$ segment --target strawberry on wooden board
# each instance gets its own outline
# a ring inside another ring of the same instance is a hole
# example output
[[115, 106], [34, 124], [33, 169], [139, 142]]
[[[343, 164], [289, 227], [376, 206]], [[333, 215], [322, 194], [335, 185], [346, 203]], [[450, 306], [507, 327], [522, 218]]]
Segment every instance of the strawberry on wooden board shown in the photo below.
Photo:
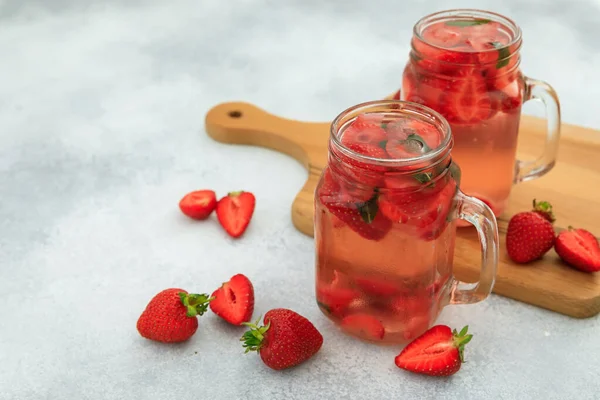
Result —
[[193, 219], [202, 220], [206, 219], [213, 211], [217, 205], [217, 201], [215, 192], [211, 190], [196, 190], [198, 191], [193, 191], [187, 194], [180, 200], [179, 207], [183, 214]]
[[341, 329], [355, 336], [374, 341], [381, 340], [384, 338], [385, 330], [383, 325], [380, 320], [369, 314], [353, 314], [345, 317], [340, 324]]
[[552, 223], [554, 219], [550, 203], [544, 201], [540, 202], [533, 201], [533, 209], [529, 211], [517, 213], [510, 220], [507, 228], [506, 239], [506, 248], [509, 256], [515, 263], [527, 263], [541, 258], [554, 246], [555, 240], [555, 235]]
[[251, 282], [244, 274], [235, 274], [228, 282], [224, 282], [219, 288], [214, 291], [211, 297], [213, 298], [209, 305], [212, 312], [233, 325], [240, 325], [251, 320], [254, 309], [254, 290]]
[[168, 343], [182, 342], [187, 340], [196, 332], [198, 325], [197, 316], [203, 315], [207, 310], [210, 299], [207, 294], [190, 294], [185, 290], [177, 288], [170, 288], [162, 291], [155, 295], [150, 301], [138, 319], [137, 324], [137, 329], [142, 337], [159, 342]]
[[240, 340], [244, 343], [245, 353], [252, 351], [257, 351], [265, 365], [274, 370], [281, 370], [295, 366], [304, 362], [316, 354], [321, 348], [323, 341], [322, 335], [308, 319], [292, 310], [278, 307], [267, 312], [263, 319], [263, 326], [258, 326], [260, 319], [253, 323], [243, 323], [251, 329], [246, 331]]
[[464, 360], [464, 347], [472, 338], [472, 334], [467, 334], [468, 326], [465, 326], [460, 333], [444, 325], [436, 325], [431, 328], [408, 344], [395, 358], [396, 367], [415, 373], [433, 376], [447, 376], [452, 375], [459, 371]]
[[584, 229], [575, 229], [569, 226], [568, 230], [561, 231], [556, 238], [554, 248], [561, 259], [569, 265], [574, 268], [584, 272], [596, 272], [600, 271], [600, 244], [597, 238], [590, 232]]
[[245, 191], [231, 192], [219, 200], [216, 209], [218, 220], [220, 224], [231, 237], [238, 238], [244, 233], [248, 226], [252, 217], [255, 207], [256, 199], [252, 192]]

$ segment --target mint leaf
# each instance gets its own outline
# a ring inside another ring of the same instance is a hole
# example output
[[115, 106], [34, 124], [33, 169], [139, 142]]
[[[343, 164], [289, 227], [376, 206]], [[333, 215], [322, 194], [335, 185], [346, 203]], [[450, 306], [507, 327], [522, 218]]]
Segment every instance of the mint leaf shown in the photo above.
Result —
[[388, 141], [386, 140], [384, 140], [380, 142], [379, 141], [378, 146], [385, 150], [386, 148], [387, 143]]
[[386, 123], [381, 123], [381, 127], [382, 129], [386, 129], [388, 124]]
[[405, 146], [411, 151], [418, 146], [418, 150], [412, 152], [421, 153], [425, 153], [432, 150], [431, 149], [424, 140], [421, 136], [415, 133], [411, 133], [411, 134], [407, 136]]
[[464, 27], [481, 25], [486, 24], [491, 22], [491, 20], [487, 19], [476, 19], [472, 20], [461, 20], [447, 21], [444, 23], [448, 26], [451, 26]]
[[375, 195], [364, 203], [357, 203], [358, 210], [362, 218], [365, 223], [370, 224], [375, 218], [377, 214], [378, 210], [378, 196], [379, 196], [376, 192]]
[[498, 56], [498, 61], [496, 65], [496, 69], [499, 69], [505, 67], [509, 62], [510, 53], [509, 48], [505, 46], [498, 42], [489, 42], [490, 46], [491, 45], [498, 50], [499, 55]]
[[457, 164], [452, 161], [449, 167], [449, 172], [451, 176], [455, 181], [458, 185], [460, 185], [461, 177], [461, 172], [460, 168]]
[[432, 180], [432, 174], [430, 173], [417, 173], [419, 174], [415, 174], [414, 177], [418, 182], [422, 183], [426, 183]]

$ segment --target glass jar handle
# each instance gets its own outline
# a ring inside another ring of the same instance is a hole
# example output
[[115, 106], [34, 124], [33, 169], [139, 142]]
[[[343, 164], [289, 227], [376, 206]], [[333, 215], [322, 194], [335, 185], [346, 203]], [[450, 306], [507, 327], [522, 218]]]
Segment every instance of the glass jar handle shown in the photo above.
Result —
[[456, 196], [458, 218], [466, 221], [473, 225], [476, 229], [478, 234], [482, 252], [481, 261], [481, 269], [479, 281], [474, 284], [471, 284], [459, 281], [454, 282], [450, 295], [450, 304], [470, 304], [479, 302], [487, 298], [491, 292], [494, 285], [497, 270], [499, 249], [499, 237], [497, 224], [495, 215], [487, 205], [478, 199], [466, 195], [459, 190]]
[[544, 103], [546, 114], [547, 126], [545, 146], [543, 154], [537, 159], [533, 161], [525, 161], [517, 160], [516, 165], [516, 171], [514, 183], [522, 182], [532, 180], [540, 177], [551, 170], [555, 163], [559, 144], [561, 120], [560, 105], [556, 91], [547, 83], [524, 76], [525, 89], [524, 102], [531, 100], [540, 100]]

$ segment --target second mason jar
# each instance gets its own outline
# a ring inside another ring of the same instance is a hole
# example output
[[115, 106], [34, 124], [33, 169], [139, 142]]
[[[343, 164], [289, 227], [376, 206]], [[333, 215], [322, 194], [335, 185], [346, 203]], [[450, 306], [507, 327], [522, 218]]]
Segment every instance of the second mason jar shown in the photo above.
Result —
[[[517, 183], [537, 178], [551, 170], [555, 162], [560, 131], [560, 110], [557, 94], [547, 83], [524, 76], [520, 69], [521, 30], [512, 20], [501, 15], [481, 10], [459, 9], [438, 12], [421, 18], [414, 26], [409, 59], [403, 73], [401, 99], [426, 105], [442, 114], [449, 121], [454, 137], [453, 159], [460, 165], [463, 174], [461, 187], [467, 194], [477, 197], [491, 206], [497, 216], [505, 210], [512, 186]], [[543, 151], [533, 149], [531, 161], [516, 160], [516, 155], [522, 103], [532, 99], [541, 100], [546, 106], [547, 132]]]

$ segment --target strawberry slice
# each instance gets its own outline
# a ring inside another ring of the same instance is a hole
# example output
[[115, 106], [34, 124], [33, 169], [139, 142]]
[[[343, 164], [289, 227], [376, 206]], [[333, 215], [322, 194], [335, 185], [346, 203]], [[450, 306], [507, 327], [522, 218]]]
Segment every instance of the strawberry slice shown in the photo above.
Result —
[[323, 309], [331, 315], [338, 318], [342, 317], [348, 308], [348, 306], [361, 295], [355, 290], [349, 288], [344, 285], [338, 271], [334, 271], [334, 278], [330, 284], [318, 284], [316, 292], [317, 302]]
[[343, 330], [355, 336], [370, 340], [380, 340], [384, 338], [385, 330], [383, 325], [380, 320], [379, 320], [373, 316], [366, 314], [353, 314], [346, 317], [341, 321], [340, 326]]
[[179, 207], [183, 214], [193, 219], [202, 220], [206, 219], [213, 211], [217, 205], [217, 201], [215, 192], [211, 190], [197, 190], [187, 194], [179, 201]]
[[249, 279], [244, 274], [235, 274], [229, 281], [224, 283], [212, 293], [212, 299], [209, 304], [211, 310], [217, 315], [231, 324], [236, 325], [240, 325], [251, 320], [254, 308], [254, 291], [253, 286]]
[[[376, 166], [354, 160], [349, 158], [344, 158], [344, 164], [340, 165], [343, 174], [347, 176], [347, 182], [342, 182], [343, 189], [356, 199], [362, 201], [367, 201], [373, 194], [374, 188], [382, 186], [382, 175], [383, 167]], [[377, 144], [363, 143], [352, 143], [346, 146], [354, 152], [370, 157], [381, 159], [388, 158], [387, 152]]]
[[349, 227], [360, 236], [369, 240], [379, 241], [388, 233], [391, 228], [392, 224], [382, 213], [378, 211], [377, 200], [377, 195], [365, 203], [357, 203], [345, 201], [337, 201], [324, 203], [330, 212], [345, 223]]
[[360, 114], [344, 131], [342, 135], [341, 142], [346, 146], [354, 144], [372, 144], [376, 145], [387, 138], [382, 126], [383, 118], [383, 114]]
[[363, 277], [356, 277], [354, 280], [355, 284], [365, 293], [370, 296], [377, 297], [387, 297], [392, 296], [398, 293], [399, 289], [396, 285], [388, 281], [371, 277], [361, 276]]
[[477, 124], [492, 117], [497, 110], [493, 106], [492, 101], [487, 92], [487, 87], [484, 79], [480, 76], [475, 75], [467, 79], [458, 79], [453, 82], [449, 91], [443, 93], [439, 101], [439, 111], [450, 123], [471, 124]]
[[408, 344], [395, 358], [395, 363], [397, 367], [414, 373], [432, 376], [449, 376], [454, 374], [460, 370], [464, 357], [464, 347], [472, 338], [472, 334], [467, 334], [468, 327], [466, 326], [458, 333], [447, 326], [443, 325], [436, 325], [431, 328]]
[[248, 227], [254, 211], [256, 201], [253, 193], [245, 191], [229, 192], [225, 197], [221, 198], [217, 204], [216, 211], [219, 223], [231, 237], [236, 238], [240, 237]]
[[569, 265], [574, 268], [584, 272], [596, 272], [600, 271], [600, 244], [594, 235], [590, 232], [584, 229], [575, 229], [571, 227], [559, 233], [556, 239], [554, 247], [560, 258]]

